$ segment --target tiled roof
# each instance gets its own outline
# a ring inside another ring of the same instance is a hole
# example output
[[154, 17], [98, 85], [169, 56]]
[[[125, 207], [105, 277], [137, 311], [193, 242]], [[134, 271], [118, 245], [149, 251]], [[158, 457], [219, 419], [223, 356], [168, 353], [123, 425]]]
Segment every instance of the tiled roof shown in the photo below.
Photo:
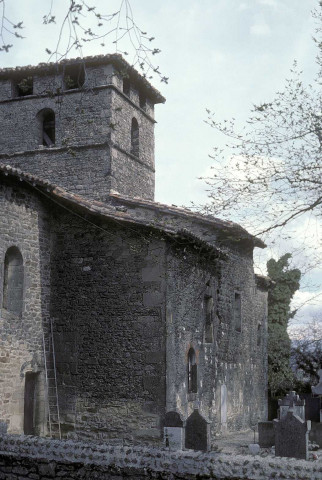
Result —
[[214, 225], [223, 230], [229, 230], [233, 233], [234, 232], [242, 238], [252, 238], [256, 246], [263, 248], [266, 246], [264, 242], [257, 237], [250, 234], [245, 229], [235, 222], [224, 220], [218, 218], [208, 214], [203, 214], [191, 210], [185, 207], [181, 207], [159, 203], [151, 200], [134, 197], [123, 196], [116, 192], [112, 192], [109, 196], [124, 205], [142, 206], [143, 207], [152, 209], [156, 209], [161, 213], [171, 213], [183, 217], [190, 218], [205, 224]]
[[117, 67], [126, 70], [133, 81], [142, 85], [149, 96], [153, 99], [155, 103], [164, 103], [165, 99], [158, 90], [154, 88], [146, 78], [142, 75], [119, 54], [108, 54], [104, 55], [89, 56], [82, 58], [79, 57], [74, 59], [64, 59], [57, 63], [53, 62], [47, 63], [41, 63], [37, 65], [19, 66], [12, 68], [0, 68], [0, 78], [7, 78], [23, 74], [48, 73], [58, 73], [65, 66], [74, 65], [84, 63], [89, 66], [102, 65], [111, 63]]
[[[250, 234], [244, 229], [236, 223], [221, 220], [209, 215], [202, 215], [185, 208], [176, 207], [138, 198], [134, 198], [124, 197], [115, 192], [110, 195], [111, 203], [105, 203], [89, 199], [73, 193], [68, 192], [62, 188], [52, 184], [48, 181], [24, 172], [19, 169], [6, 165], [0, 163], [0, 174], [24, 181], [34, 188], [39, 189], [52, 195], [58, 200], [68, 203], [70, 207], [80, 207], [93, 214], [138, 225], [142, 225], [155, 228], [164, 232], [189, 237], [194, 237], [201, 242], [208, 243], [193, 232], [188, 229], [180, 227], [174, 223], [163, 221], [162, 217], [171, 215], [175, 219], [180, 219], [189, 220], [193, 224], [197, 223], [217, 230], [237, 239], [248, 239], [253, 241], [254, 245], [262, 248], [266, 246], [260, 239]], [[138, 208], [154, 213], [155, 217], [140, 215]], [[209, 242], [209, 247], [214, 247]]]
[[29, 183], [34, 186], [46, 187], [49, 191], [53, 190], [55, 187], [50, 182], [46, 180], [22, 171], [20, 169], [12, 167], [9, 165], [5, 165], [1, 163], [0, 164], [0, 173], [2, 173], [6, 176], [10, 175], [10, 177], [15, 177], [19, 178], [19, 180], [23, 181], [23, 180]]

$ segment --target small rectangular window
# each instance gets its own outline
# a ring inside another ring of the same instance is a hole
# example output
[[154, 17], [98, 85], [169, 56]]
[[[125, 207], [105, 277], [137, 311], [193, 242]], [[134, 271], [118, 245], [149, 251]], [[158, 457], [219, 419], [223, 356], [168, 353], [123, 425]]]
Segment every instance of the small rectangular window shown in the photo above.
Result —
[[198, 386], [197, 379], [197, 370], [196, 357], [194, 349], [192, 347], [189, 349], [188, 356], [188, 393], [197, 393]]
[[235, 293], [234, 302], [234, 320], [235, 330], [239, 332], [241, 332], [241, 325], [242, 321], [241, 316], [241, 297], [240, 293]]
[[257, 328], [257, 347], [260, 347], [261, 345], [262, 335], [262, 331], [261, 324], [259, 321]]

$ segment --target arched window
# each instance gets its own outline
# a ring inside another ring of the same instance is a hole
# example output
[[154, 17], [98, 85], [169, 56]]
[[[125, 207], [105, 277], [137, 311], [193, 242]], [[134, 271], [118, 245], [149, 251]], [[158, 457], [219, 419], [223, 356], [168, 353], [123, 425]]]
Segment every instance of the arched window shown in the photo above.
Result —
[[135, 155], [135, 156], [139, 157], [139, 128], [137, 120], [134, 118], [132, 119], [131, 132], [131, 154]]
[[197, 391], [197, 368], [195, 351], [192, 347], [189, 349], [188, 356], [188, 393], [196, 393]]
[[42, 145], [49, 147], [53, 146], [55, 143], [55, 114], [53, 110], [49, 109], [44, 109], [37, 114], [40, 124], [41, 136], [40, 140]]
[[22, 313], [23, 301], [23, 282], [24, 278], [23, 261], [22, 255], [17, 247], [10, 247], [6, 253], [4, 263], [4, 273], [3, 296], [3, 308], [18, 315]]

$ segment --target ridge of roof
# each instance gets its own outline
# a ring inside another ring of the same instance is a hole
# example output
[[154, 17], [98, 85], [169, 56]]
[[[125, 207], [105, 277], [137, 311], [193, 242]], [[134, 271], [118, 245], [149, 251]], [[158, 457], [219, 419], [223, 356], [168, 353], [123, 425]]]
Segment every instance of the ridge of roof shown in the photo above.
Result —
[[24, 73], [50, 72], [55, 71], [60, 67], [64, 68], [66, 66], [79, 64], [83, 62], [88, 65], [99, 65], [111, 63], [118, 67], [126, 69], [135, 82], [142, 82], [144, 86], [156, 103], [164, 103], [165, 99], [159, 91], [154, 87], [151, 84], [145, 76], [141, 74], [119, 54], [115, 53], [116, 54], [105, 54], [83, 57], [79, 57], [71, 59], [64, 59], [58, 62], [49, 62], [47, 63], [43, 62], [36, 65], [16, 66], [17, 67], [0, 68], [0, 78], [5, 78], [9, 76], [18, 75]]
[[245, 229], [237, 223], [228, 220], [224, 220], [209, 214], [205, 214], [198, 212], [196, 212], [186, 207], [179, 207], [175, 205], [170, 205], [157, 202], [151, 200], [143, 199], [139, 197], [131, 197], [119, 194], [118, 192], [112, 191], [109, 196], [113, 199], [123, 204], [127, 204], [145, 207], [152, 209], [157, 209], [165, 213], [175, 214], [187, 217], [206, 223], [214, 225], [215, 224], [223, 229], [227, 228], [243, 234], [245, 237], [253, 239], [256, 246], [263, 248], [267, 245], [259, 238], [251, 234]]
[[233, 222], [225, 221], [209, 215], [204, 215], [197, 213], [185, 208], [175, 207], [145, 199], [137, 198], [124, 197], [116, 192], [110, 194], [110, 199], [120, 201], [121, 206], [111, 204], [89, 199], [74, 193], [68, 192], [61, 187], [53, 184], [47, 180], [31, 174], [24, 172], [20, 169], [16, 168], [0, 163], [0, 173], [26, 182], [33, 187], [39, 187], [43, 188], [58, 198], [69, 202], [84, 208], [94, 214], [109, 217], [114, 219], [147, 226], [163, 230], [168, 233], [176, 234], [180, 231], [188, 231], [185, 229], [172, 227], [170, 224], [165, 224], [147, 221], [143, 218], [134, 217], [127, 209], [119, 208], [127, 204], [152, 209], [158, 212], [171, 214], [178, 217], [188, 218], [194, 220], [216, 227], [222, 230], [229, 229], [232, 233], [239, 234], [244, 238], [252, 239], [254, 245], [263, 248], [265, 247], [264, 242], [258, 238], [250, 234], [241, 226]]

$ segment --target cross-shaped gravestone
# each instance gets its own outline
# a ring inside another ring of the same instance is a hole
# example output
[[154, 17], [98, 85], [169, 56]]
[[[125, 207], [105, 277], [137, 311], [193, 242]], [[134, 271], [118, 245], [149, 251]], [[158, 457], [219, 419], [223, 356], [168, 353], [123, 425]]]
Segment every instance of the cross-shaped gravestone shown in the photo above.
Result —
[[297, 395], [295, 391], [291, 391], [283, 398], [278, 401], [279, 408], [278, 417], [281, 421], [287, 414], [290, 408], [292, 408], [295, 414], [303, 420], [305, 420], [305, 400], [300, 399], [299, 395]]
[[275, 437], [275, 455], [282, 457], [293, 457], [299, 459], [304, 459], [308, 460], [308, 437], [311, 426], [311, 422], [302, 420], [301, 418], [294, 414], [293, 408], [290, 408], [284, 418], [279, 420], [275, 419], [274, 421]]

